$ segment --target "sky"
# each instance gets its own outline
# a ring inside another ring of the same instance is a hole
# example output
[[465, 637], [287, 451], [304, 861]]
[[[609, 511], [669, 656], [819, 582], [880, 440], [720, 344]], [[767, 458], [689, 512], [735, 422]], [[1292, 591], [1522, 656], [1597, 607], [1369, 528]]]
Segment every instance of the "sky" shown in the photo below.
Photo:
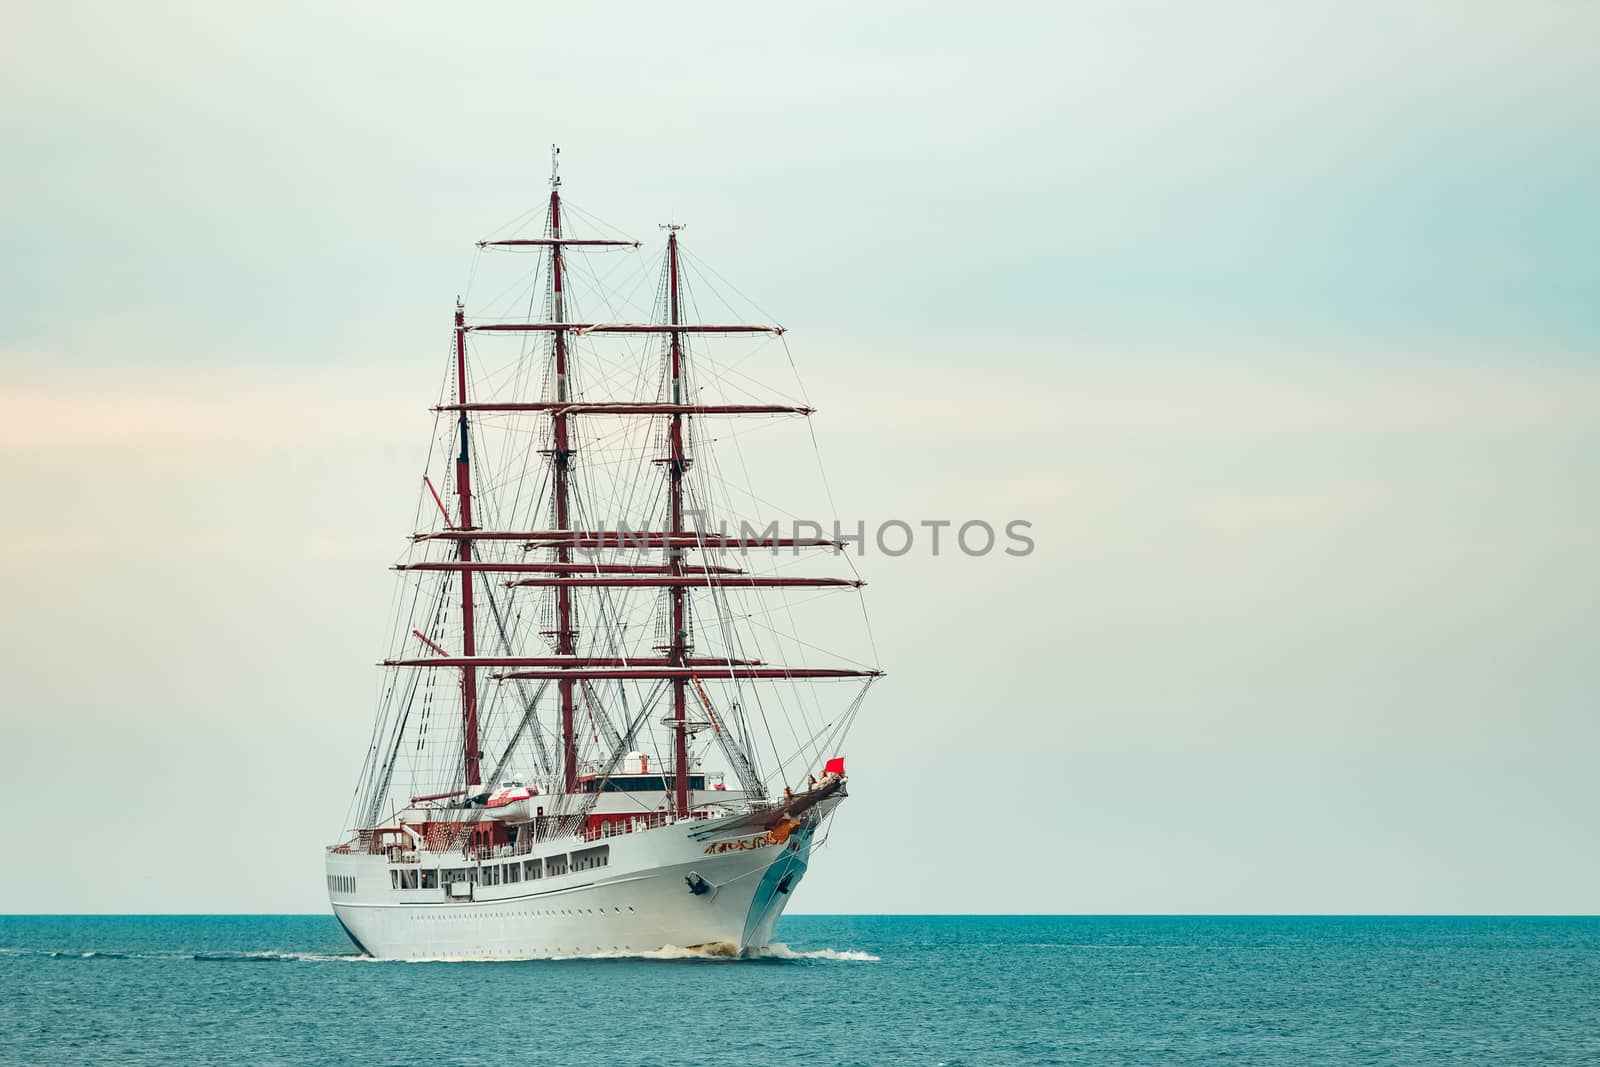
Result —
[[0, 532], [0, 760], [29, 877], [0, 878], [0, 912], [315, 912], [325, 910], [321, 849], [337, 837], [370, 729], [396, 556], [409, 525], [455, 296], [466, 288], [474, 241], [540, 202], [555, 141], [571, 201], [644, 241], [679, 220], [689, 247], [787, 326], [838, 508], [848, 518], [1030, 520], [1038, 547], [1026, 558], [870, 554], [860, 562], [885, 678], [848, 744], [852, 794], [793, 907], [806, 912], [1593, 913], [1600, 907], [1593, 816], [1600, 807], [1600, 280], [1598, 8], [1579, 2], [1223, 3], [608, 6], [359, 4], [22, 4], [0, 42], [0, 474], [9, 504]]

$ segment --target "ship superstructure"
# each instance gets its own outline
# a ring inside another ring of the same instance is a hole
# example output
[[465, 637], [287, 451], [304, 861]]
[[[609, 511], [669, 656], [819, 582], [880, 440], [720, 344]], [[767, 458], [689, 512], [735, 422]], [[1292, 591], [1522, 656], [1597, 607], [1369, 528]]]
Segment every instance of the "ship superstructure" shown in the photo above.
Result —
[[[511, 286], [481, 309], [456, 301], [447, 378], [436, 407], [435, 449], [419, 491], [418, 524], [401, 562], [395, 628], [372, 739], [344, 837], [326, 853], [332, 909], [360, 950], [388, 958], [517, 958], [701, 947], [740, 954], [765, 947], [847, 785], [840, 746], [879, 670], [874, 662], [822, 650], [841, 644], [840, 603], [870, 650], [856, 573], [837, 529], [765, 512], [786, 485], [760, 481], [740, 427], [806, 420], [813, 412], [803, 395], [773, 394], [756, 371], [793, 366], [782, 327], [697, 311], [719, 293], [712, 270], [686, 254], [680, 225], [666, 225], [658, 274], [638, 266], [641, 245], [571, 207], [553, 165], [548, 204], [478, 246], [479, 259], [517, 257]], [[806, 426], [797, 447], [765, 451], [787, 463], [815, 446]], [[644, 278], [647, 297], [631, 301], [617, 278]], [[571, 233], [574, 216], [602, 232]]]

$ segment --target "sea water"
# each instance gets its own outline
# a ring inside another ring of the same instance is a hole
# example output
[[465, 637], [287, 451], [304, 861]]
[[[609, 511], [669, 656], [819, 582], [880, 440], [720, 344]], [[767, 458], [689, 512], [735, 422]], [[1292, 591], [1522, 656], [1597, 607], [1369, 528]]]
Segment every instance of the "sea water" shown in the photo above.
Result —
[[1600, 1064], [1600, 918], [788, 917], [779, 926], [779, 944], [761, 958], [731, 960], [672, 949], [644, 957], [596, 957], [508, 963], [395, 963], [364, 960], [326, 916], [0, 917], [0, 1061], [9, 1064], [506, 1064], [1284, 1064]]

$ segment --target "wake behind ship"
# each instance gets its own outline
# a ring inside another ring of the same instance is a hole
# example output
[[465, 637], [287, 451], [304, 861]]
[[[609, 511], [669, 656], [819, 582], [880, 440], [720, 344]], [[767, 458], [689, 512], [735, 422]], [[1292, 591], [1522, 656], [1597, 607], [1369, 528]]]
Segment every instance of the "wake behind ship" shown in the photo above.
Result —
[[[680, 225], [667, 226], [659, 272], [638, 264], [640, 246], [565, 201], [554, 166], [548, 203], [479, 245], [474, 280], [489, 261], [514, 261], [511, 283], [480, 307], [457, 301], [449, 362], [409, 549], [400, 563], [395, 625], [370, 746], [340, 842], [326, 850], [327, 883], [334, 912], [358, 949], [383, 959], [522, 958], [695, 948], [738, 954], [764, 948], [848, 791], [841, 745], [879, 669], [826, 648], [855, 630], [871, 645], [845, 540], [763, 514], [796, 479], [796, 458], [815, 454], [808, 426], [797, 441], [774, 443], [768, 428], [813, 414], [799, 385], [765, 386], [761, 370], [793, 371], [782, 327], [698, 313], [701, 306], [732, 310], [736, 292], [682, 246]], [[782, 476], [763, 482], [762, 463], [780, 466]], [[569, 236], [569, 219], [595, 231]]]

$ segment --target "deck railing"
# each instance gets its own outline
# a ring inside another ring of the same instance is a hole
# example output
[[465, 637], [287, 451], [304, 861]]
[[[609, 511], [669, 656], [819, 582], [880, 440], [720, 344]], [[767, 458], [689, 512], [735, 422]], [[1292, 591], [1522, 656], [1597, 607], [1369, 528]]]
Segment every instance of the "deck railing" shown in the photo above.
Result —
[[[428, 838], [440, 837], [432, 849], [437, 855], [456, 851], [466, 860], [486, 860], [510, 858], [529, 855], [537, 844], [565, 837], [575, 837], [587, 842], [665, 827], [677, 821], [674, 816], [664, 812], [601, 814], [596, 821], [579, 815], [538, 816], [527, 823], [516, 824], [518, 831], [516, 842], [484, 846], [473, 843], [474, 828], [481, 823], [450, 823], [451, 830], [444, 835], [430, 834]], [[386, 855], [391, 863], [408, 864], [420, 862], [416, 845], [379, 844], [378, 836], [369, 830], [359, 832], [356, 838], [329, 848], [329, 852], [340, 855], [359, 854]], [[710, 811], [692, 812], [691, 820], [704, 821], [712, 817]], [[755, 805], [759, 810], [770, 805]]]

